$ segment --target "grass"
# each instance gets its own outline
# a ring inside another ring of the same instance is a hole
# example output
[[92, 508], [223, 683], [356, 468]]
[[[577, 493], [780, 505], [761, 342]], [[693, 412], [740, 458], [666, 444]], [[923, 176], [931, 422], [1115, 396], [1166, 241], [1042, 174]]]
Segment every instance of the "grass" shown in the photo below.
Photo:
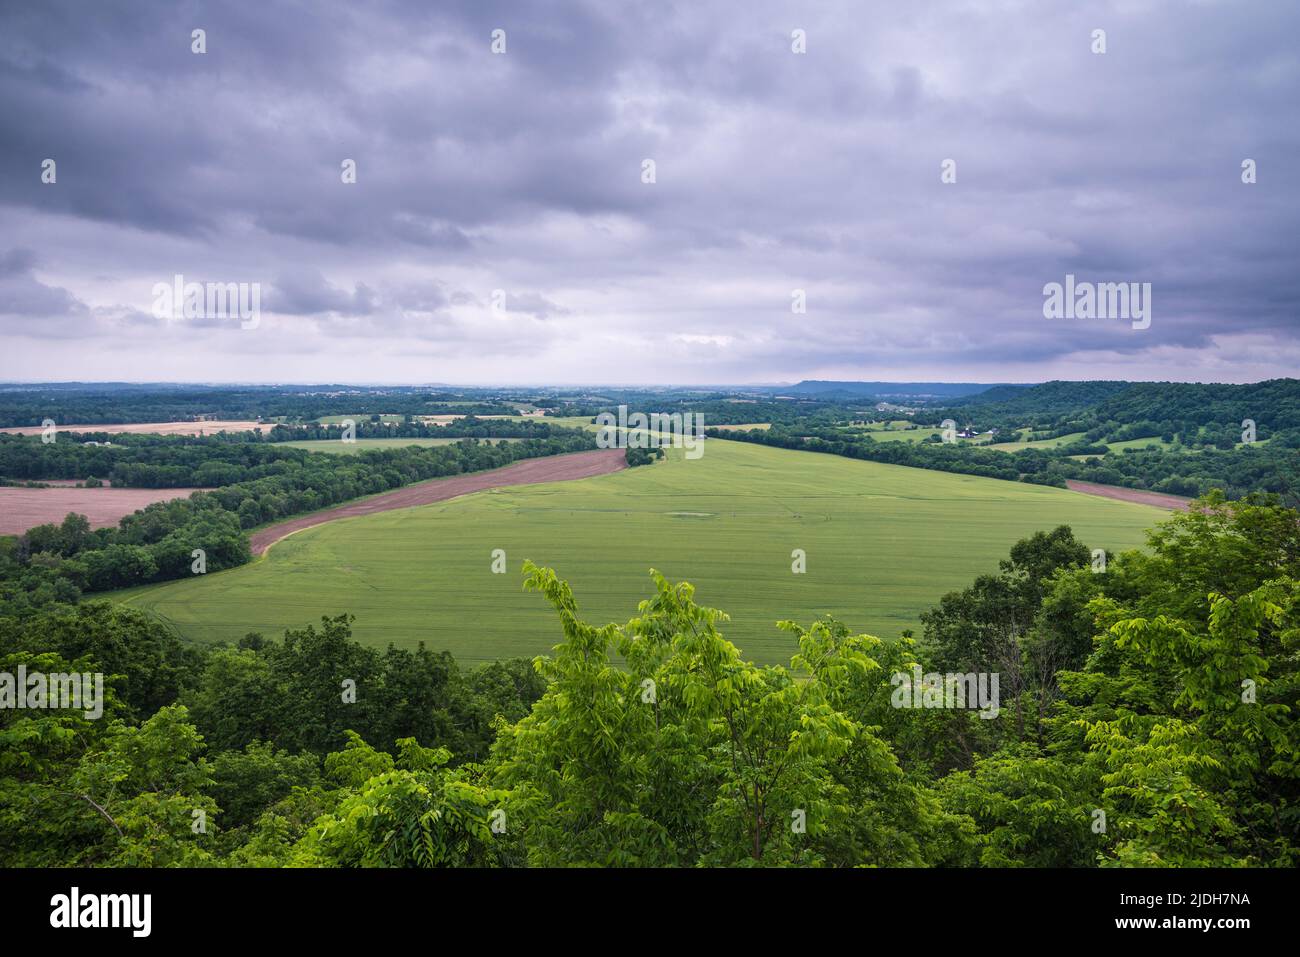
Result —
[[[723, 631], [757, 662], [788, 662], [795, 645], [774, 623], [785, 617], [807, 622], [823, 612], [837, 615], [855, 629], [889, 638], [918, 625], [919, 613], [981, 573], [992, 572], [1016, 539], [1066, 523], [1090, 546], [1119, 551], [1142, 543], [1144, 529], [1166, 514], [1152, 508], [1048, 488], [712, 439], [702, 458], [689, 461], [676, 449], [658, 464], [574, 482], [496, 490], [428, 506], [347, 519], [301, 531], [279, 542], [259, 561], [237, 569], [121, 593], [118, 600], [157, 613], [186, 636], [201, 641], [233, 641], [251, 630], [273, 635], [345, 611], [356, 614], [354, 635], [366, 644], [447, 649], [467, 663], [547, 652], [561, 638], [557, 620], [540, 596], [522, 592], [519, 570], [525, 557], [553, 567], [573, 585], [582, 615], [592, 622], [626, 621], [651, 588], [648, 568], [697, 585], [696, 599], [733, 615]], [[492, 550], [505, 549], [509, 573], [491, 574]], [[806, 550], [807, 574], [791, 573], [791, 550]]]
[[[942, 437], [943, 429], [939, 428], [918, 428], [914, 429], [874, 429], [866, 430], [864, 434], [876, 442], [902, 441], [913, 442], [926, 442], [932, 436]], [[955, 440], [970, 445], [988, 445], [988, 436], [981, 435], [974, 438]]]
[[516, 421], [535, 422], [570, 428], [587, 429], [591, 431], [598, 431], [599, 427], [594, 424], [591, 416], [579, 416], [535, 417], [518, 416], [511, 419]]
[[1084, 438], [1087, 432], [1076, 432], [1050, 439], [1035, 441], [1007, 442], [991, 444], [987, 447], [997, 450], [1013, 452], [1031, 448], [1046, 449], [1056, 448], [1076, 442]]
[[[464, 440], [460, 438], [438, 438], [413, 437], [405, 438], [359, 439], [351, 443], [345, 443], [338, 439], [302, 440], [276, 443], [280, 446], [305, 449], [311, 451], [332, 454], [341, 454], [354, 455], [366, 450], [375, 449], [393, 449], [414, 446], [430, 447], [447, 445]], [[493, 439], [479, 439], [476, 441], [496, 443], [520, 441], [512, 438], [497, 438]]]
[[[359, 425], [370, 421], [370, 413], [348, 414], [321, 416], [314, 420], [322, 425], [341, 424], [350, 419]], [[405, 416], [401, 414], [383, 414], [379, 417], [384, 424], [400, 424], [405, 421]]]
[[1111, 452], [1121, 453], [1127, 448], [1144, 449], [1148, 446], [1155, 446], [1161, 449], [1173, 448], [1174, 442], [1164, 442], [1160, 436], [1104, 443]]
[[906, 430], [911, 428], [914, 424], [911, 420], [902, 419], [898, 420], [891, 420], [887, 422], [877, 422], [873, 421], [862, 426], [862, 430], [871, 432], [880, 431], [887, 431]]
[[880, 442], [898, 441], [917, 442], [926, 441], [931, 435], [941, 435], [943, 430], [938, 428], [919, 428], [910, 430], [898, 429], [893, 430], [875, 429], [865, 430], [865, 434], [869, 436], [873, 441]]

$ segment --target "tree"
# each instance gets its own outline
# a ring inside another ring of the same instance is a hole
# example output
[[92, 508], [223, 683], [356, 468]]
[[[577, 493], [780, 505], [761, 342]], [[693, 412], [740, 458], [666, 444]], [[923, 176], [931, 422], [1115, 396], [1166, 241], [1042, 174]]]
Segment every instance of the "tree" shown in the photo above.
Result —
[[468, 867], [501, 866], [515, 858], [519, 851], [506, 823], [494, 832], [494, 823], [505, 820], [497, 813], [505, 794], [476, 784], [467, 772], [446, 770], [450, 754], [444, 749], [424, 749], [408, 738], [399, 742], [398, 759], [372, 749], [358, 736], [351, 733], [343, 761], [327, 761], [327, 771], [350, 787], [335, 811], [320, 818], [296, 848], [296, 860], [309, 866], [382, 867]]
[[185, 707], [165, 707], [136, 728], [117, 722], [110, 726], [102, 747], [85, 754], [70, 775], [61, 796], [79, 811], [83, 821], [98, 828], [99, 838], [72, 852], [69, 864], [124, 867], [201, 866], [211, 862], [219, 807], [205, 791], [213, 783], [198, 756], [205, 745], [188, 719]]
[[[565, 637], [552, 659], [539, 659], [538, 669], [551, 682], [529, 715], [512, 727], [502, 727], [488, 767], [492, 780], [509, 791], [508, 814], [523, 827], [530, 863], [652, 866], [859, 863], [871, 853], [857, 841], [870, 828], [852, 826], [856, 813], [878, 814], [878, 808], [856, 809], [852, 797], [905, 794], [908, 788], [888, 746], [841, 708], [864, 701], [864, 684], [887, 684], [881, 666], [868, 655], [880, 642], [821, 622], [806, 630], [789, 623], [782, 625], [797, 635], [800, 649], [789, 670], [753, 666], [717, 630], [727, 616], [696, 604], [690, 584], [674, 584], [653, 572], [656, 591], [627, 625], [592, 626], [580, 620], [571, 590], [549, 570], [525, 563], [526, 587], [543, 593], [558, 613]], [[914, 814], [934, 812], [912, 792], [898, 806]], [[911, 819], [891, 822], [903, 832], [914, 829]], [[624, 657], [626, 669], [613, 664], [613, 651]]]

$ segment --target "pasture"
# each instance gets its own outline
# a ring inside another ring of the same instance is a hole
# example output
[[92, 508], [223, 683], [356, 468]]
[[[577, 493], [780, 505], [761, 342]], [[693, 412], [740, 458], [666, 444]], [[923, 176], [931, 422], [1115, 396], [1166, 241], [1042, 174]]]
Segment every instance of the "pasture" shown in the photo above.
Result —
[[1086, 432], [1076, 432], [1049, 439], [1033, 441], [1001, 442], [992, 444], [987, 447], [997, 450], [1013, 452], [1028, 449], [1053, 449], [1079, 441], [1085, 438]]
[[863, 430], [865, 435], [877, 442], [905, 441], [914, 443], [926, 441], [932, 436], [941, 436], [943, 430], [938, 428], [917, 428], [913, 429], [879, 429]]

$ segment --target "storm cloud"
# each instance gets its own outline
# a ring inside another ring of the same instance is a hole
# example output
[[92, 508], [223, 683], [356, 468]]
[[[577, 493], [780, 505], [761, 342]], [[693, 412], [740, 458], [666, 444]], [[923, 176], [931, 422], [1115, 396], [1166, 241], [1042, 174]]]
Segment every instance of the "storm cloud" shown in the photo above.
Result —
[[[1293, 373], [1300, 364], [1300, 193], [1295, 180], [1300, 118], [1300, 9], [1288, 3], [1172, 2], [708, 3], [303, 2], [214, 4], [113, 0], [97, 4], [0, 0], [0, 328], [6, 339], [0, 380], [73, 379], [519, 383], [737, 383], [839, 378], [992, 381], [1086, 378], [1249, 380]], [[1046, 320], [1042, 288], [1070, 274], [1087, 281], [1152, 283], [1151, 328], [1113, 320]], [[263, 320], [254, 327], [153, 315], [150, 289], [179, 275], [198, 282], [261, 284]]]

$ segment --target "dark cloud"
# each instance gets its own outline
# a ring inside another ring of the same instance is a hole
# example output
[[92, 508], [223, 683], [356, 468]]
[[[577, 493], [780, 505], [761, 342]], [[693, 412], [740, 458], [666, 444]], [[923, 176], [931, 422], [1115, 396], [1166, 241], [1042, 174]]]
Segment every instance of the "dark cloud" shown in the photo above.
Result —
[[377, 299], [374, 291], [363, 283], [357, 283], [351, 292], [332, 286], [317, 269], [300, 269], [281, 274], [263, 302], [264, 307], [273, 312], [303, 315], [315, 315], [333, 313], [354, 316], [367, 316], [375, 310]]
[[[652, 349], [664, 381], [768, 381], [806, 377], [1020, 380], [1045, 377], [1252, 378], [1293, 372], [1300, 355], [1300, 277], [1294, 253], [1300, 209], [1292, 168], [1300, 143], [1300, 58], [1294, 50], [1300, 7], [1213, 2], [920, 4], [620, 4], [486, 0], [247, 4], [58, 1], [0, 5], [0, 323], [13, 337], [0, 377], [93, 378], [110, 351], [116, 378], [154, 378], [160, 368], [204, 378], [513, 381], [605, 379]], [[149, 289], [179, 273], [198, 281], [262, 283], [269, 318], [254, 331], [214, 320], [164, 325], [150, 314]], [[1042, 286], [1070, 274], [1095, 282], [1152, 282], [1155, 314], [1147, 331], [1114, 321], [1055, 323], [1042, 318]], [[1107, 30], [1107, 54], [1089, 52], [1093, 29]], [[1258, 162], [1258, 184], [1240, 182], [1244, 159]], [[806, 30], [807, 54], [791, 53], [792, 29]], [[806, 290], [808, 313], [790, 312], [792, 290]], [[943, 160], [956, 160], [957, 183], [940, 183]], [[192, 30], [206, 30], [206, 54], [191, 53]], [[57, 161], [57, 182], [41, 182], [44, 159]], [[496, 28], [506, 30], [506, 54], [489, 49]], [[507, 290], [505, 315], [493, 311], [493, 290]], [[642, 183], [643, 160], [655, 160], [656, 183]], [[342, 182], [343, 161], [356, 161], [356, 183]]]
[[88, 307], [65, 289], [43, 283], [35, 276], [36, 254], [31, 249], [14, 248], [0, 253], [0, 328], [13, 335], [39, 335], [62, 338], [85, 330], [77, 324], [80, 318], [89, 314]]
[[567, 315], [569, 311], [537, 293], [507, 293], [504, 298], [504, 306], [507, 311], [527, 314], [537, 319], [545, 319], [552, 316]]

